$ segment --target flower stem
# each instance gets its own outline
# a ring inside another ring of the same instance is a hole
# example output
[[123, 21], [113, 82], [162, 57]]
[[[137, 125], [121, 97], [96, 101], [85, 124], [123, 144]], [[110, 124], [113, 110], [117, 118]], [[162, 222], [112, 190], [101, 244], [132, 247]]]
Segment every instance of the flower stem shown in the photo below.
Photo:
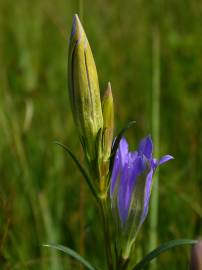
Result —
[[121, 255], [118, 259], [118, 261], [116, 263], [116, 270], [126, 270], [128, 266], [129, 260], [129, 258], [123, 258]]
[[101, 215], [103, 226], [104, 239], [105, 245], [105, 251], [107, 259], [107, 262], [108, 270], [112, 270], [114, 269], [113, 264], [112, 252], [111, 247], [111, 238], [109, 222], [109, 216], [107, 204], [107, 197], [105, 196], [101, 196], [100, 199], [100, 207]]

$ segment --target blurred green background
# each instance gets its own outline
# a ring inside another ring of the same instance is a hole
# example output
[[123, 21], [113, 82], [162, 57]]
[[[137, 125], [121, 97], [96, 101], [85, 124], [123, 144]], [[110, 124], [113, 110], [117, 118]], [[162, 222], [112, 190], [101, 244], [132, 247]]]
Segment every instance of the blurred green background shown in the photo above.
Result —
[[[81, 269], [62, 254], [45, 249], [41, 244], [52, 242], [70, 246], [98, 265], [104, 265], [104, 256], [101, 227], [93, 199], [82, 178], [70, 158], [58, 147], [51, 142], [57, 140], [71, 147], [82, 161], [82, 153], [71, 114], [67, 88], [67, 64], [68, 38], [70, 33], [73, 14], [79, 11], [79, 3], [74, 0], [59, 0], [55, 1], [45, 0], [20, 0], [16, 2], [11, 0], [0, 0], [0, 269], [33, 269], [44, 270]], [[160, 154], [171, 153], [176, 159], [160, 169], [158, 243], [177, 238], [196, 238], [202, 234], [202, 175], [201, 171], [202, 159], [202, 32], [202, 2], [195, 0], [162, 1], [118, 0], [83, 0], [83, 23], [92, 48], [97, 66], [102, 95], [108, 81], [112, 83], [116, 116], [116, 134], [129, 120], [137, 120], [136, 126], [126, 134], [134, 150], [140, 138], [152, 132], [151, 116], [152, 112], [152, 79], [154, 75], [153, 64], [154, 54], [152, 48], [154, 27], [158, 29], [160, 40], [159, 44], [161, 93], [160, 100]], [[159, 257], [158, 262], [158, 269], [187, 269], [189, 257], [189, 248], [178, 248]], [[145, 223], [138, 238], [137, 259], [148, 252], [149, 218]]]

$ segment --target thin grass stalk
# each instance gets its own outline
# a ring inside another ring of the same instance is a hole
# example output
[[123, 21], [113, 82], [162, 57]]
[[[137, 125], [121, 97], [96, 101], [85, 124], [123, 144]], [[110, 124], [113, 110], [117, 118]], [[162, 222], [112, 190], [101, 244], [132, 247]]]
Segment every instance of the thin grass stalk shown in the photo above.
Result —
[[[152, 120], [151, 118], [152, 126], [152, 134], [153, 140], [155, 147], [154, 152], [154, 156], [159, 157], [159, 148], [160, 116], [160, 38], [159, 29], [156, 24], [153, 30], [152, 41], [153, 70], [152, 79]], [[158, 170], [155, 174], [153, 181], [153, 189], [151, 198], [150, 221], [150, 225], [149, 238], [150, 236], [149, 245], [149, 250], [156, 248], [158, 240], [158, 219], [159, 197], [159, 190], [158, 185], [159, 177]], [[156, 261], [154, 261], [149, 268], [153, 270], [157, 268]]]
[[23, 173], [23, 177], [21, 179], [21, 183], [23, 186], [28, 201], [33, 212], [33, 214], [36, 224], [37, 230], [39, 229], [37, 223], [38, 225], [37, 217], [38, 219], [38, 212], [36, 207], [35, 194], [35, 189], [33, 185], [32, 173], [31, 172], [26, 152], [24, 144], [23, 144], [21, 131], [18, 119], [16, 115], [14, 107], [12, 98], [6, 85], [5, 86], [8, 92], [5, 92], [5, 102], [6, 102], [10, 112], [12, 116], [7, 119], [4, 115], [4, 111], [2, 109], [1, 112], [1, 117], [4, 121], [3, 125], [6, 127], [6, 133], [12, 134], [10, 137], [11, 141], [10, 142], [11, 147], [15, 146], [14, 147], [14, 149], [18, 158], [19, 164]]
[[[50, 242], [51, 243], [57, 243], [58, 237], [58, 236], [55, 230], [54, 225], [53, 219], [52, 217], [48, 203], [48, 202], [44, 193], [40, 193], [38, 196], [39, 202], [39, 207], [41, 211], [42, 215], [43, 222], [45, 227], [46, 235], [46, 236]], [[61, 268], [61, 266], [58, 254], [53, 250], [51, 250], [51, 260], [50, 269], [55, 270], [60, 270]]]
[[[11, 93], [15, 88], [15, 84], [11, 90], [7, 81], [7, 77], [8, 73], [5, 65], [1, 63], [1, 67], [5, 68], [1, 69], [2, 97], [3, 97], [0, 112], [0, 117], [2, 121], [3, 129], [5, 131], [5, 135], [8, 136], [10, 147], [15, 154], [21, 170], [22, 175], [19, 179], [19, 184], [22, 188], [22, 192], [21, 197], [25, 207], [23, 211], [30, 216], [32, 222], [32, 232], [35, 237], [35, 242], [40, 243], [41, 233], [41, 223], [39, 217], [39, 211], [37, 207], [37, 203], [36, 192], [37, 191], [34, 179], [34, 175], [31, 169], [26, 149], [26, 145], [24, 141], [25, 131], [28, 132], [28, 124], [24, 130], [24, 126], [20, 120], [17, 113], [13, 97]], [[16, 41], [16, 46], [20, 48], [19, 53], [19, 62], [21, 66], [22, 70], [22, 74], [24, 74], [23, 80], [24, 84], [23, 86], [26, 90], [31, 88], [29, 83], [35, 81], [32, 76], [34, 76], [33, 72], [29, 72], [32, 68], [29, 61], [22, 61], [26, 59], [30, 59], [27, 45], [24, 36], [27, 28], [25, 27], [24, 20], [19, 19], [22, 14], [18, 12], [23, 8], [13, 9], [13, 22], [14, 29], [13, 29]], [[15, 235], [11, 232], [12, 237], [15, 248], [13, 249], [17, 250], [21, 263], [24, 265], [27, 254], [23, 254], [23, 249], [21, 249], [22, 244], [17, 242], [15, 243]], [[4, 51], [4, 47], [2, 45], [0, 52], [3, 56]], [[43, 248], [39, 245], [40, 253], [43, 253]], [[1, 57], [0, 57], [3, 62], [4, 57]], [[30, 242], [26, 245], [29, 246]], [[14, 79], [16, 77], [13, 75]], [[25, 268], [28, 269], [28, 266]], [[32, 102], [31, 97], [30, 100]]]

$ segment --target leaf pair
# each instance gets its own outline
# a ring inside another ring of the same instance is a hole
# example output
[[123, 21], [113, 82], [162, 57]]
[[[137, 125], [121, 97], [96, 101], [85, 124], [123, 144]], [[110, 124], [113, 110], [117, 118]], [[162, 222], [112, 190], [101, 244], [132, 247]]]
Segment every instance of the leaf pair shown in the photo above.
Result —
[[[145, 266], [151, 261], [162, 253], [172, 248], [179, 246], [190, 244], [195, 244], [199, 242], [197, 240], [183, 239], [179, 239], [177, 240], [173, 240], [165, 243], [161, 245], [157, 248], [155, 249], [151, 252], [146, 255], [132, 270], [139, 270], [144, 269]], [[76, 252], [73, 250], [67, 247], [61, 245], [47, 244], [43, 246], [47, 247], [52, 248], [63, 252], [85, 267], [85, 269], [92, 270], [97, 270], [99, 269], [93, 266], [85, 259]]]

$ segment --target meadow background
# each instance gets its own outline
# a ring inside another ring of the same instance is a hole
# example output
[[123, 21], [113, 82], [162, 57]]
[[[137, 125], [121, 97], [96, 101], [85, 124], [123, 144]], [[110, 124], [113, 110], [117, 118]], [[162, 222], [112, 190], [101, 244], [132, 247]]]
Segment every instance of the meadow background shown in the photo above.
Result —
[[[70, 33], [73, 14], [79, 11], [79, 3], [74, 0], [59, 0], [55, 1], [45, 0], [0, 0], [0, 270], [19, 269], [56, 270], [81, 269], [64, 255], [40, 246], [44, 243], [58, 243], [70, 246], [98, 265], [104, 265], [104, 255], [100, 223], [92, 197], [81, 176], [68, 156], [52, 142], [57, 140], [71, 147], [82, 161], [82, 153], [71, 114], [67, 88], [67, 64], [68, 38]], [[160, 169], [159, 182], [159, 206], [158, 243], [177, 238], [196, 238], [202, 235], [202, 132], [202, 2], [197, 0], [159, 1], [130, 0], [126, 1], [116, 0], [83, 0], [83, 21], [94, 55], [99, 75], [101, 94], [110, 80], [112, 86], [115, 104], [116, 122], [115, 134], [129, 121], [136, 120], [136, 126], [126, 134], [134, 150], [140, 138], [152, 132], [152, 90], [155, 73], [153, 42], [153, 29], [158, 29], [160, 59], [159, 63], [161, 93], [160, 98], [160, 154], [172, 154], [176, 159]], [[189, 248], [177, 248], [159, 257], [156, 269], [173, 270], [188, 269]], [[137, 258], [148, 252], [149, 217], [138, 238]]]

